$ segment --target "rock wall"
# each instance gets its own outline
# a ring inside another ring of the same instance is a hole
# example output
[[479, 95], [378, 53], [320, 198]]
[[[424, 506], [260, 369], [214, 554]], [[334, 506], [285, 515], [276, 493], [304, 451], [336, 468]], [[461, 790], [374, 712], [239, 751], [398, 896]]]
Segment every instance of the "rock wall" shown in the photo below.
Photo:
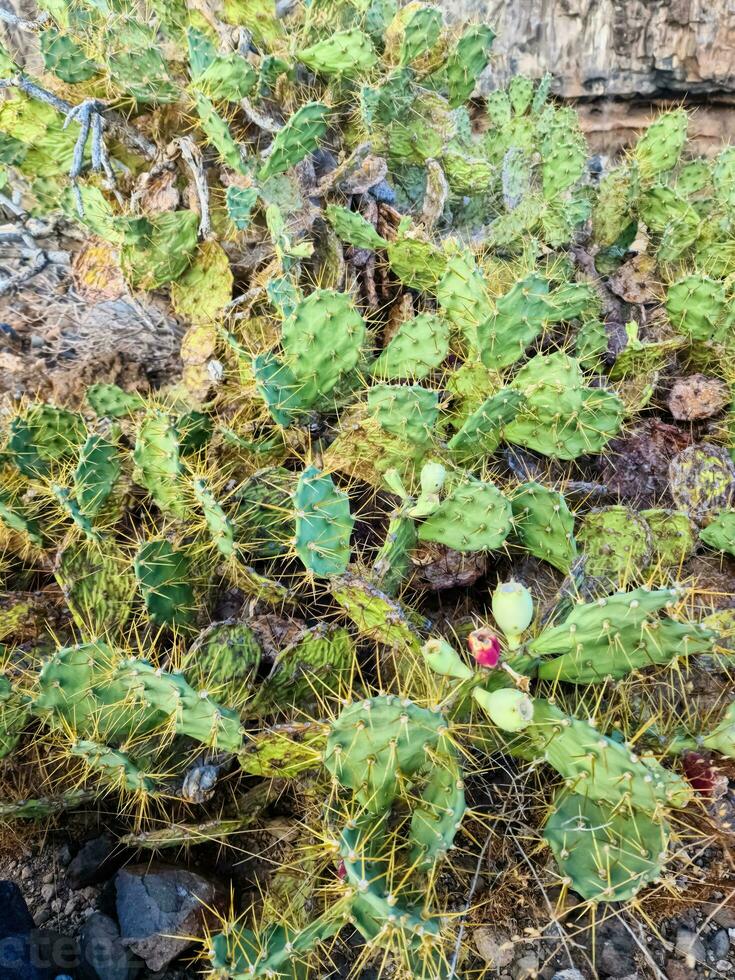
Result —
[[538, 77], [548, 71], [554, 75], [554, 91], [562, 98], [581, 101], [580, 107], [594, 147], [609, 149], [624, 143], [650, 117], [652, 108], [675, 100], [697, 107], [692, 129], [703, 151], [712, 152], [724, 141], [735, 141], [735, 0], [437, 0], [451, 20], [482, 19], [494, 26], [497, 33], [494, 62], [482, 82], [486, 91], [505, 81], [513, 72]]

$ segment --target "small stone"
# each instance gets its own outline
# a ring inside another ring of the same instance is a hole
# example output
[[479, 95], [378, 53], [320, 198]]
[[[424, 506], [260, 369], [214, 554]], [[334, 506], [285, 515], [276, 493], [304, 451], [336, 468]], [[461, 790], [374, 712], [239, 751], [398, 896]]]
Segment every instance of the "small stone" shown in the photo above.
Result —
[[62, 844], [57, 853], [57, 860], [60, 866], [64, 866], [68, 865], [71, 859], [71, 851], [68, 844]]
[[514, 960], [514, 947], [509, 934], [494, 929], [488, 926], [482, 926], [474, 930], [473, 937], [475, 948], [484, 961], [494, 970], [507, 966]]
[[629, 945], [625, 940], [621, 942], [611, 939], [604, 942], [599, 955], [601, 972], [609, 976], [622, 977], [635, 970], [635, 959]]
[[714, 958], [718, 960], [725, 959], [730, 949], [730, 939], [726, 929], [722, 928], [709, 938], [707, 945]]
[[696, 374], [688, 377], [677, 379], [670, 392], [668, 400], [669, 411], [676, 420], [686, 421], [709, 418], [721, 411], [731, 401], [727, 385], [717, 378]]
[[564, 970], [558, 971], [551, 976], [551, 980], [588, 980], [585, 974], [575, 968], [569, 968]]
[[50, 872], [43, 876], [42, 881], [43, 884], [49, 884], [54, 882], [55, 876], [54, 872]]
[[726, 960], [718, 960], [715, 965], [718, 972], [725, 976], [731, 975], [733, 969], [733, 965], [730, 961]]
[[41, 896], [43, 900], [47, 902], [51, 900], [54, 896], [56, 892], [56, 886], [52, 883], [46, 883], [41, 888]]
[[512, 975], [515, 980], [529, 980], [529, 978], [534, 978], [538, 975], [539, 967], [539, 958], [537, 954], [530, 952], [520, 957], [516, 962], [512, 968]]
[[67, 902], [64, 908], [64, 913], [67, 917], [73, 915], [76, 910], [76, 903], [73, 896]]
[[42, 908], [35, 916], [35, 920], [36, 926], [40, 926], [45, 924], [51, 917], [50, 909], [46, 908]]
[[697, 971], [689, 967], [684, 960], [669, 958], [666, 962], [666, 975], [669, 980], [697, 980]]
[[677, 932], [675, 947], [676, 952], [680, 957], [684, 958], [688, 967], [694, 968], [697, 963], [704, 963], [706, 959], [706, 950], [704, 944], [701, 939], [696, 933], [684, 928], [680, 928]]
[[107, 879], [124, 864], [125, 856], [123, 849], [118, 847], [114, 837], [107, 835], [102, 835], [86, 842], [71, 861], [67, 870], [68, 881], [72, 888], [77, 889], [97, 883]]
[[21, 875], [20, 876], [22, 880], [27, 880], [33, 876], [33, 873], [30, 867], [24, 866], [21, 871]]
[[728, 906], [724, 906], [716, 910], [712, 917], [713, 921], [726, 929], [735, 929], [735, 909], [733, 909]]
[[100, 913], [94, 913], [85, 921], [80, 938], [80, 972], [83, 980], [131, 980], [139, 971], [142, 965], [122, 944], [118, 927], [114, 920], [108, 916]]
[[50, 907], [53, 912], [60, 912], [62, 908], [62, 902], [60, 898], [55, 898], [50, 902]]

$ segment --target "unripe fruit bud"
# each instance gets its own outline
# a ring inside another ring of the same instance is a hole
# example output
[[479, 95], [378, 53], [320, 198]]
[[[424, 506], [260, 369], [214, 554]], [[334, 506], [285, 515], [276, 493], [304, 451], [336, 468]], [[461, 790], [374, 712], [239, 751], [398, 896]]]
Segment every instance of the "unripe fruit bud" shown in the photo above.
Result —
[[421, 495], [438, 494], [443, 487], [446, 477], [446, 469], [442, 464], [434, 462], [428, 462], [422, 468], [420, 476], [421, 488]]
[[463, 679], [467, 679], [473, 676], [473, 671], [462, 661], [457, 653], [446, 640], [439, 638], [432, 638], [423, 645], [422, 652], [427, 663], [434, 671], [442, 675]]
[[506, 637], [510, 648], [515, 650], [520, 644], [520, 638], [532, 621], [534, 613], [533, 600], [530, 592], [520, 583], [512, 581], [499, 584], [492, 596], [492, 610], [495, 621]]
[[475, 688], [472, 695], [489, 716], [495, 725], [502, 730], [510, 732], [522, 731], [533, 721], [533, 702], [529, 696], [516, 688], [507, 688], [490, 692], [480, 688]]
[[468, 647], [479, 666], [493, 668], [497, 666], [500, 660], [501, 652], [501, 646], [498, 638], [490, 629], [482, 628], [471, 632], [468, 637]]

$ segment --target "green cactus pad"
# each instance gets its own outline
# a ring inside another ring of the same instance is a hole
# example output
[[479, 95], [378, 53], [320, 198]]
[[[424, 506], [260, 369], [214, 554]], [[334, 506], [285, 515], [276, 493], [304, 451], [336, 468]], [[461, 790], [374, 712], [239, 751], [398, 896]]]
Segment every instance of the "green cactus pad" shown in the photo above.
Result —
[[336, 32], [327, 38], [296, 52], [297, 59], [318, 74], [344, 76], [349, 77], [359, 75], [373, 67], [377, 60], [376, 51], [369, 37], [357, 28]]
[[703, 275], [690, 275], [673, 283], [668, 287], [666, 299], [666, 309], [673, 326], [693, 340], [704, 343], [711, 342], [723, 345], [729, 341], [735, 321], [735, 314], [730, 310], [727, 294], [723, 283]]
[[676, 166], [686, 139], [688, 124], [688, 116], [685, 110], [679, 109], [661, 114], [649, 127], [637, 143], [633, 152], [633, 158], [637, 165], [642, 184], [648, 184], [670, 171]]
[[263, 729], [255, 733], [248, 733], [245, 737], [244, 744], [238, 755], [238, 761], [243, 771], [251, 775], [267, 778], [293, 778], [304, 772], [320, 768], [328, 734], [322, 724], [306, 722], [294, 722]]
[[294, 520], [292, 510], [292, 494], [296, 476], [282, 467], [268, 467], [258, 471], [242, 485], [236, 495], [237, 511], [234, 519], [236, 540], [248, 553], [264, 558], [281, 556], [287, 553], [290, 539], [294, 536]]
[[226, 557], [232, 556], [235, 548], [233, 524], [205, 481], [197, 478], [192, 481], [194, 497], [201, 508], [213, 543], [219, 552]]
[[179, 279], [171, 286], [171, 302], [177, 315], [195, 324], [211, 321], [220, 316], [231, 299], [233, 283], [233, 277], [227, 254], [217, 242], [207, 241], [201, 243], [192, 263]]
[[420, 446], [429, 444], [433, 437], [433, 433], [438, 417], [438, 392], [417, 386], [397, 385], [375, 385], [368, 390], [367, 403], [369, 411], [376, 417], [382, 429], [410, 444]]
[[620, 592], [595, 602], [575, 606], [562, 624], [548, 628], [528, 645], [529, 652], [535, 654], [558, 654], [554, 659], [542, 661], [537, 673], [542, 679], [557, 680], [578, 684], [597, 683], [608, 677], [618, 679], [634, 671], [651, 665], [668, 663], [675, 659], [709, 651], [715, 636], [713, 632], [697, 625], [677, 622], [667, 616], [661, 617], [657, 614], [675, 600], [675, 594], [668, 590], [648, 591], [642, 588], [627, 592]]
[[391, 517], [383, 544], [377, 554], [373, 569], [373, 574], [378, 587], [387, 594], [392, 595], [396, 592], [411, 569], [411, 552], [416, 545], [418, 538], [416, 524], [412, 518], [399, 513]]
[[454, 108], [461, 106], [470, 98], [476, 86], [478, 79], [489, 63], [492, 44], [495, 38], [495, 33], [489, 26], [481, 24], [467, 29], [459, 39], [447, 59], [443, 74], [446, 81], [450, 105]]
[[735, 510], [727, 510], [721, 512], [704, 528], [699, 533], [699, 538], [709, 547], [735, 556]]
[[522, 357], [526, 349], [542, 332], [549, 316], [549, 309], [546, 301], [549, 291], [549, 282], [536, 275], [532, 275], [514, 285], [510, 291], [496, 301], [496, 314], [479, 326], [478, 335], [483, 363], [489, 368], [500, 369], [509, 366]]
[[410, 288], [430, 292], [434, 290], [445, 271], [446, 261], [444, 254], [429, 242], [415, 236], [404, 235], [389, 243], [387, 247], [388, 258], [392, 271], [404, 285]]
[[467, 465], [474, 461], [479, 460], [495, 451], [501, 442], [503, 427], [517, 416], [524, 402], [524, 395], [520, 392], [505, 388], [485, 400], [466, 420], [460, 429], [453, 435], [448, 444], [449, 449], [461, 463]]
[[467, 250], [450, 257], [446, 263], [444, 273], [436, 287], [437, 301], [450, 322], [463, 333], [472, 350], [479, 350], [478, 328], [494, 315], [495, 308], [488, 294], [482, 277], [472, 254]]
[[150, 618], [155, 624], [185, 627], [191, 625], [195, 618], [197, 609], [192, 584], [192, 560], [186, 553], [176, 550], [166, 539], [156, 539], [148, 542], [141, 546], [134, 559], [135, 574]]
[[370, 371], [374, 377], [393, 380], [406, 379], [420, 380], [426, 377], [445, 360], [449, 351], [449, 331], [447, 322], [442, 318], [430, 313], [424, 313], [403, 322], [384, 350], [371, 366]]
[[397, 771], [408, 778], [431, 764], [433, 752], [445, 744], [446, 722], [441, 713], [429, 711], [396, 696], [386, 695], [357, 702], [345, 708], [331, 726], [324, 757], [324, 765], [342, 786], [352, 789], [358, 801], [372, 813], [381, 813], [390, 807], [398, 791]]
[[252, 213], [258, 201], [258, 191], [256, 187], [242, 188], [231, 185], [226, 189], [225, 199], [228, 216], [237, 230], [245, 230], [250, 226]]
[[686, 513], [662, 508], [652, 508], [640, 512], [639, 517], [644, 520], [650, 529], [653, 552], [651, 562], [652, 567], [680, 567], [685, 560], [691, 556], [696, 544], [691, 521]]
[[0, 522], [9, 529], [19, 534], [22, 540], [32, 547], [40, 548], [44, 546], [40, 525], [37, 520], [28, 515], [21, 506], [10, 501], [0, 499]]
[[160, 213], [149, 217], [128, 218], [125, 228], [123, 245], [121, 251], [121, 265], [131, 287], [137, 289], [155, 289], [179, 278], [186, 270], [196, 253], [199, 218], [195, 212], [187, 210]]
[[208, 141], [216, 150], [223, 162], [234, 171], [241, 173], [246, 173], [243, 157], [239, 145], [235, 140], [227, 123], [218, 113], [211, 101], [200, 92], [196, 92], [195, 97], [195, 102], [200, 125], [206, 136]]
[[93, 526], [91, 520], [82, 513], [70, 490], [57, 484], [51, 484], [50, 489], [52, 494], [65, 516], [71, 519], [76, 526], [82, 531], [88, 540], [98, 543], [101, 539], [99, 532]]
[[275, 136], [265, 163], [259, 172], [259, 178], [262, 182], [274, 175], [282, 173], [294, 166], [316, 150], [327, 129], [328, 108], [321, 103], [313, 102], [304, 105], [293, 114], [284, 126]]
[[161, 412], [155, 411], [146, 414], [140, 421], [133, 455], [136, 466], [136, 481], [148, 491], [156, 504], [164, 511], [181, 520], [185, 519], [189, 512], [185, 499], [184, 482], [182, 478], [183, 468], [180, 460], [178, 435], [168, 416]]
[[418, 6], [410, 14], [402, 25], [402, 35], [399, 62], [401, 66], [409, 65], [431, 50], [438, 41], [443, 25], [443, 16], [441, 10], [433, 6]]
[[424, 870], [432, 868], [437, 860], [446, 856], [447, 851], [451, 848], [465, 811], [464, 784], [460, 767], [454, 754], [437, 754], [434, 767], [428, 782], [420, 796], [420, 800], [412, 815], [409, 833], [411, 848], [409, 859], [412, 865]]
[[12, 820], [16, 819], [41, 820], [58, 814], [68, 810], [72, 810], [86, 806], [96, 796], [92, 791], [81, 789], [70, 789], [59, 793], [57, 796], [26, 799], [14, 801], [3, 801], [0, 805], [0, 820]]
[[355, 645], [348, 631], [342, 627], [319, 624], [304, 631], [291, 643], [277, 654], [271, 673], [258, 692], [253, 702], [247, 705], [247, 712], [267, 713], [321, 701], [325, 698], [337, 698], [346, 690], [356, 663]]
[[511, 504], [493, 484], [473, 479], [453, 489], [419, 528], [419, 540], [424, 541], [435, 541], [461, 552], [488, 551], [500, 547], [510, 532], [512, 524]]
[[577, 541], [586, 558], [585, 572], [594, 576], [610, 576], [623, 579], [634, 577], [648, 566], [652, 553], [652, 540], [649, 526], [635, 511], [623, 505], [592, 510], [582, 518], [577, 533]]
[[263, 655], [262, 649], [253, 630], [247, 624], [231, 620], [214, 623], [199, 634], [189, 649], [185, 663], [186, 675], [196, 680], [199, 687], [216, 690], [223, 688], [234, 696], [227, 700], [240, 701], [251, 692]]
[[587, 388], [578, 362], [561, 352], [548, 355], [536, 355], [519, 370], [510, 387], [523, 392], [526, 399], [516, 418], [504, 427], [504, 439], [549, 456], [564, 459], [574, 459], [587, 453], [600, 452], [606, 444], [617, 432], [622, 424], [624, 409], [621, 400], [611, 392], [598, 388]]
[[114, 384], [98, 383], [87, 388], [85, 396], [94, 413], [100, 417], [119, 418], [131, 415], [145, 407], [145, 400], [136, 393], [128, 393]]
[[350, 539], [354, 523], [347, 494], [336, 489], [330, 476], [322, 473], [314, 467], [309, 467], [300, 476], [292, 499], [296, 516], [294, 546], [296, 553], [308, 571], [319, 577], [342, 574], [350, 561]]
[[562, 874], [570, 879], [572, 889], [586, 901], [625, 902], [633, 898], [643, 886], [658, 879], [662, 872], [669, 841], [669, 827], [663, 819], [648, 814], [603, 806], [581, 794], [565, 794], [557, 801], [545, 826], [544, 836], [551, 847]]
[[87, 630], [93, 635], [104, 635], [105, 631], [113, 632], [124, 628], [131, 613], [131, 599], [135, 592], [135, 578], [125, 555], [82, 542], [67, 546], [59, 555], [55, 571], [55, 576], [74, 620], [81, 629]]
[[83, 739], [75, 742], [70, 746], [70, 754], [82, 760], [88, 768], [100, 774], [101, 778], [114, 789], [149, 794], [155, 791], [155, 781], [149, 777], [127, 753], [93, 741]]
[[99, 69], [95, 62], [87, 57], [82, 46], [77, 43], [74, 38], [60, 32], [55, 28], [51, 27], [41, 32], [39, 36], [45, 69], [56, 76], [64, 82], [74, 85], [88, 80], [96, 75]]
[[10, 681], [4, 674], [0, 674], [0, 759], [3, 759], [11, 753], [19, 741], [24, 729], [30, 713], [27, 702], [19, 693], [14, 690]]
[[383, 248], [389, 243], [376, 231], [372, 224], [359, 213], [337, 205], [329, 204], [326, 210], [327, 219], [337, 235], [342, 241], [361, 249], [375, 250]]
[[359, 634], [377, 643], [396, 649], [411, 649], [419, 652], [420, 640], [417, 633], [428, 628], [427, 622], [397, 601], [392, 599], [371, 584], [351, 575], [345, 575], [332, 585], [332, 595], [356, 627]]
[[16, 416], [11, 423], [7, 450], [13, 462], [24, 475], [31, 477], [46, 475], [52, 465], [73, 456], [86, 437], [86, 427], [81, 415], [45, 404], [32, 406], [24, 415]]
[[532, 554], [568, 574], [578, 554], [574, 534], [574, 516], [569, 510], [563, 494], [550, 490], [535, 482], [529, 482], [520, 485], [511, 500], [514, 523], [514, 532], [523, 546]]
[[119, 449], [116, 444], [99, 435], [93, 434], [88, 437], [81, 450], [74, 476], [74, 491], [81, 513], [90, 518], [95, 517], [112, 492], [122, 471]]

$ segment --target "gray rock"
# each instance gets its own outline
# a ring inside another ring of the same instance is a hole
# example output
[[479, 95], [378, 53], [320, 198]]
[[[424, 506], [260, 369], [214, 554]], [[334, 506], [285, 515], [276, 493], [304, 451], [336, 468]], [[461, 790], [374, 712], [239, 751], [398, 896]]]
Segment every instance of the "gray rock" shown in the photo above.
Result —
[[491, 969], [497, 970], [509, 965], [514, 960], [514, 946], [508, 933], [494, 929], [489, 926], [481, 926], [474, 930], [473, 935], [474, 944], [479, 954]]
[[552, 976], [551, 980], [588, 980], [585, 974], [575, 968], [569, 968], [564, 970], [558, 971]]
[[80, 973], [83, 980], [130, 980], [138, 974], [142, 966], [141, 962], [122, 944], [119, 928], [113, 919], [101, 913], [94, 913], [86, 921], [82, 930], [80, 940]]
[[142, 958], [151, 971], [160, 970], [192, 945], [195, 937], [204, 935], [204, 906], [213, 907], [219, 903], [218, 887], [206, 878], [187, 870], [159, 863], [130, 866], [118, 872], [115, 880], [117, 893], [116, 906], [123, 945]]
[[601, 973], [608, 976], [617, 977], [622, 977], [635, 971], [635, 960], [627, 936], [621, 936], [622, 941], [618, 941], [618, 937], [604, 941], [599, 954], [599, 964]]
[[716, 960], [721, 960], [727, 957], [730, 947], [730, 940], [729, 935], [726, 929], [722, 928], [717, 931], [712, 937], [710, 937], [707, 944], [711, 953]]
[[537, 976], [539, 969], [539, 958], [536, 953], [530, 952], [521, 956], [510, 969], [514, 980], [528, 980], [528, 978], [533, 978]]
[[79, 889], [102, 881], [110, 877], [124, 863], [125, 853], [118, 847], [114, 838], [108, 835], [103, 835], [85, 842], [69, 864], [67, 870], [68, 881], [72, 888]]
[[692, 968], [698, 963], [704, 963], [706, 959], [706, 950], [704, 944], [699, 936], [694, 932], [685, 928], [679, 928], [677, 932], [675, 947], [676, 952], [680, 957], [684, 958], [688, 966]]

